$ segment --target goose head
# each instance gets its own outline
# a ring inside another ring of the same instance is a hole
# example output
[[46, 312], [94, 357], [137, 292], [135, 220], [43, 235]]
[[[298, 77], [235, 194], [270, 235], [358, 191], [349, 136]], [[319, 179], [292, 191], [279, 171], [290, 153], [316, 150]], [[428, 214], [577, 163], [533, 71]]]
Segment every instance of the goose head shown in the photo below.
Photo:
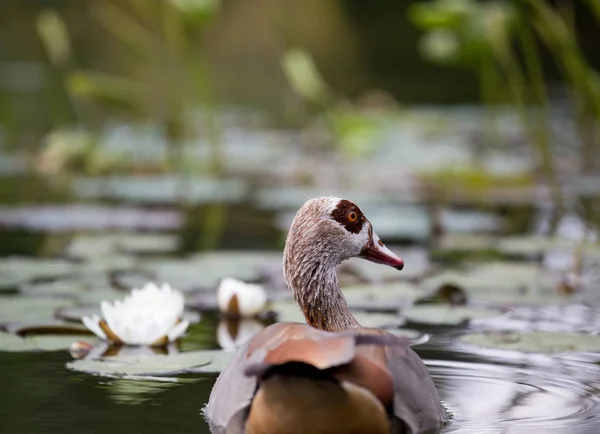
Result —
[[[335, 328], [322, 323], [319, 327], [318, 322], [326, 321], [325, 316], [345, 316], [347, 320], [341, 321], [340, 326], [356, 325], [339, 290], [335, 267], [345, 260], [354, 257], [359, 257], [377, 263], [393, 267], [400, 270], [404, 265], [402, 259], [385, 246], [375, 232], [371, 223], [359, 207], [350, 200], [332, 197], [321, 197], [310, 199], [300, 208], [294, 218], [287, 236], [284, 252], [284, 275], [287, 285], [294, 293], [295, 298], [304, 312], [308, 323], [317, 327], [327, 329]], [[314, 317], [315, 313], [321, 319]]]

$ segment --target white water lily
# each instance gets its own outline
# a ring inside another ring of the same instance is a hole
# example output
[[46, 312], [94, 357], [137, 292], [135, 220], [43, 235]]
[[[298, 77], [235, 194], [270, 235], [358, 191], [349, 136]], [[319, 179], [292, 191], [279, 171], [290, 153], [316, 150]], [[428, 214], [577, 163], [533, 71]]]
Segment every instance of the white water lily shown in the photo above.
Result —
[[233, 316], [249, 317], [256, 316], [266, 306], [267, 296], [265, 290], [261, 285], [255, 284], [249, 284], [234, 278], [226, 278], [221, 281], [217, 291], [217, 296], [219, 308], [223, 313]]
[[130, 294], [121, 300], [117, 300], [112, 303], [103, 300], [101, 305], [103, 320], [96, 315], [82, 318], [84, 325], [100, 338], [113, 344], [161, 346], [174, 341], [183, 335], [189, 325], [189, 320], [183, 319], [184, 299], [182, 293], [171, 288], [169, 284], [165, 283], [160, 287], [151, 281], [139, 289], [133, 289]]

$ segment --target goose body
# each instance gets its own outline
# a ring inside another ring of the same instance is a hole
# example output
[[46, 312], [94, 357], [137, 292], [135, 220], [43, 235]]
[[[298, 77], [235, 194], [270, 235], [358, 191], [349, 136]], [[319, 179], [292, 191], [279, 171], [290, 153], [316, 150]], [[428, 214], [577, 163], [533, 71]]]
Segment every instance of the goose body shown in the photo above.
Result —
[[205, 410], [205, 416], [214, 434], [373, 434], [438, 432], [445, 420], [445, 413], [434, 384], [424, 363], [410, 347], [408, 341], [381, 330], [361, 327], [352, 314], [337, 283], [336, 265], [351, 257], [358, 257], [401, 269], [403, 262], [383, 244], [358, 206], [348, 200], [327, 197], [311, 199], [302, 206], [295, 217], [288, 235], [284, 252], [284, 271], [286, 282], [303, 312], [307, 323], [278, 323], [265, 328], [242, 346], [217, 379]]

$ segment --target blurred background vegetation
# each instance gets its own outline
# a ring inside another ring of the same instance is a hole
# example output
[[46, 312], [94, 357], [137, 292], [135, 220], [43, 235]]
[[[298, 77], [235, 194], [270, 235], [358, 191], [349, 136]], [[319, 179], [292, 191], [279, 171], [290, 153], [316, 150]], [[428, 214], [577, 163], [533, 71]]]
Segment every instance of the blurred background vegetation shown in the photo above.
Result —
[[[543, 184], [558, 210], [565, 209], [565, 180], [596, 173], [598, 163], [600, 103], [598, 1], [476, 0], [388, 1], [370, 3], [357, 0], [251, 1], [219, 0], [7, 0], [0, 5], [0, 144], [2, 179], [0, 202], [43, 202], [75, 197], [79, 199], [136, 199], [140, 202], [161, 203], [149, 190], [171, 189], [167, 196], [186, 208], [192, 189], [208, 208], [200, 225], [205, 248], [218, 246], [222, 222], [231, 210], [218, 204], [234, 196], [248, 198], [250, 187], [267, 186], [277, 182], [296, 187], [310, 185], [325, 193], [339, 191], [341, 186], [402, 197], [408, 188], [395, 190], [384, 182], [367, 184], [367, 175], [348, 181], [348, 173], [360, 169], [373, 174], [382, 172], [372, 155], [417, 179], [419, 198], [430, 204], [475, 191], [476, 198], [512, 195]], [[466, 162], [403, 164], [439, 152], [425, 142], [432, 134], [470, 155]], [[175, 173], [178, 177], [159, 184], [130, 185], [132, 192], [115, 175], [146, 177]], [[405, 136], [417, 124], [424, 138], [422, 146], [407, 146]], [[413, 107], [436, 107], [437, 116], [424, 115]], [[587, 178], [574, 187], [579, 193], [594, 183]], [[113, 176], [99, 187], [88, 177]], [[387, 134], [380, 133], [395, 122], [404, 125]], [[496, 171], [498, 151], [508, 157]], [[316, 159], [339, 167], [314, 165]]]

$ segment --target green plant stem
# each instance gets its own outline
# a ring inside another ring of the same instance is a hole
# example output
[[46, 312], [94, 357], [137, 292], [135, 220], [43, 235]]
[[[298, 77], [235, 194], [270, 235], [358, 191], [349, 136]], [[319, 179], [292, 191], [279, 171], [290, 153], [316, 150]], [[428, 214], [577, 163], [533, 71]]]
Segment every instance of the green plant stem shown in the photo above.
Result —
[[499, 141], [499, 132], [497, 127], [496, 116], [494, 110], [494, 106], [497, 102], [497, 91], [500, 80], [495, 64], [492, 58], [487, 57], [481, 62], [480, 69], [480, 77], [479, 81], [481, 97], [485, 107], [486, 135], [486, 141], [492, 146], [497, 145]]

